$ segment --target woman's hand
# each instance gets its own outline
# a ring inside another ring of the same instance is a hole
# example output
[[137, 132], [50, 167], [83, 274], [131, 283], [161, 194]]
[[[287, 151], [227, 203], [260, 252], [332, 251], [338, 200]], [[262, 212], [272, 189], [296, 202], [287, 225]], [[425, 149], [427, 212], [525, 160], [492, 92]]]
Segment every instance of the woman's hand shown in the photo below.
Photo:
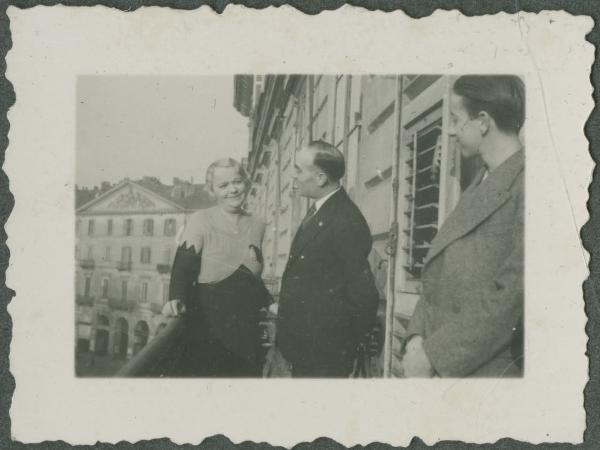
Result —
[[249, 245], [247, 253], [242, 263], [245, 267], [249, 269], [255, 276], [260, 277], [262, 270], [262, 255], [260, 249], [254, 245]]
[[184, 303], [178, 299], [174, 299], [167, 302], [164, 306], [162, 310], [162, 315], [166, 317], [178, 317], [185, 313], [186, 309]]
[[278, 303], [276, 302], [274, 302], [270, 304], [268, 308], [268, 312], [273, 315], [276, 316], [278, 315]]

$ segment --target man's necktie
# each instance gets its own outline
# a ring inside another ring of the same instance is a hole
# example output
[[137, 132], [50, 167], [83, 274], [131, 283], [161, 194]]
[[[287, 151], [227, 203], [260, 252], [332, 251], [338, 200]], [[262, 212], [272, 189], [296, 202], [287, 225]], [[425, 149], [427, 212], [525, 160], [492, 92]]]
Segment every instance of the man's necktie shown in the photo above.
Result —
[[315, 215], [316, 211], [316, 205], [314, 202], [308, 210], [307, 213], [302, 222], [300, 228], [303, 230], [313, 217]]

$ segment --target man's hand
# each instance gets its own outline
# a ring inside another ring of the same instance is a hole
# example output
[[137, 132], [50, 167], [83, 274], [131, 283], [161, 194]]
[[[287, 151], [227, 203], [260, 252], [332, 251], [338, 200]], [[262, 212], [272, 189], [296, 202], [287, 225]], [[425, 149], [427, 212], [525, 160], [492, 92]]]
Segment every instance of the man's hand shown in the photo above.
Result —
[[277, 316], [278, 314], [278, 304], [277, 302], [273, 302], [268, 308], [268, 312], [274, 316]]
[[165, 317], [178, 317], [186, 312], [186, 309], [184, 304], [181, 300], [175, 299], [170, 301], [165, 304], [162, 310], [162, 315]]
[[434, 374], [433, 368], [423, 348], [423, 338], [420, 336], [413, 336], [406, 345], [406, 353], [402, 361], [405, 377], [410, 377], [431, 378]]

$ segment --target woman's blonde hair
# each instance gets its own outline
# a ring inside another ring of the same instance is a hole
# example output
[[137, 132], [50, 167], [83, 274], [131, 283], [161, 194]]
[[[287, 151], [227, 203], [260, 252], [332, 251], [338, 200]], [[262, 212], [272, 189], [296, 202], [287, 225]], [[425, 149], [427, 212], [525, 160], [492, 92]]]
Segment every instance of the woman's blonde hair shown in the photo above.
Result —
[[245, 169], [241, 163], [236, 160], [232, 158], [223, 158], [215, 161], [208, 166], [206, 173], [206, 181], [205, 188], [209, 193], [213, 193], [213, 184], [214, 172], [215, 168], [236, 168], [238, 174], [242, 177], [247, 188], [250, 186], [251, 182], [249, 177]]

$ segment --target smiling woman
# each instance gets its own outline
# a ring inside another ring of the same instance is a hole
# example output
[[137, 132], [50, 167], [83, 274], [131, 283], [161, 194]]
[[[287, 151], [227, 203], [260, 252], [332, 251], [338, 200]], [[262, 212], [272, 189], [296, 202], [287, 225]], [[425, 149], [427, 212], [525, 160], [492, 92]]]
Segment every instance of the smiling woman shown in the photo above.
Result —
[[198, 211], [191, 215], [181, 236], [172, 269], [169, 299], [162, 312], [166, 317], [181, 317], [183, 330], [177, 338], [147, 371], [146, 375], [225, 377], [257, 377], [261, 375], [260, 332], [259, 325], [260, 309], [269, 305], [271, 298], [260, 277], [262, 270], [262, 257], [260, 253], [265, 224], [244, 211], [243, 206], [250, 183], [241, 164], [230, 157], [213, 162], [207, 170], [206, 188], [217, 201], [216, 207]]
[[224, 158], [214, 162], [208, 167], [206, 177], [206, 187], [210, 194], [216, 198], [221, 208], [232, 214], [239, 215], [250, 185], [250, 181], [243, 166], [237, 161], [231, 158]]

